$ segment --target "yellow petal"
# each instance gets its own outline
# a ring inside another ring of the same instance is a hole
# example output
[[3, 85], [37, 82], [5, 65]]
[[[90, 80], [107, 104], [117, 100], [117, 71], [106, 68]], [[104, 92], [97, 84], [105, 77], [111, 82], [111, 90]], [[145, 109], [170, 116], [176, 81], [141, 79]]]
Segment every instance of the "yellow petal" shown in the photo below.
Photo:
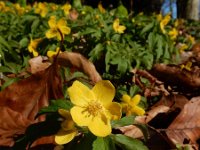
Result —
[[144, 109], [138, 106], [134, 106], [136, 107], [133, 107], [131, 111], [136, 114], [139, 115], [144, 115], [145, 113]]
[[94, 117], [92, 121], [89, 125], [88, 127], [91, 132], [95, 135], [101, 137], [105, 137], [109, 135], [110, 133], [111, 135], [111, 127], [110, 120], [107, 120], [107, 124], [104, 123], [106, 122], [100, 119], [102, 118], [98, 117]]
[[56, 17], [55, 16], [51, 16], [49, 21], [48, 22], [50, 28], [56, 28]]
[[65, 20], [66, 19], [62, 18], [58, 21], [57, 25], [58, 27], [65, 26], [67, 25]]
[[54, 51], [48, 51], [47, 54], [48, 57], [50, 58], [54, 56], [55, 54], [56, 56], [56, 52]]
[[121, 113], [122, 109], [120, 104], [116, 102], [112, 102], [107, 108], [107, 111], [108, 109], [111, 116], [111, 120], [117, 120], [121, 118], [122, 111]]
[[73, 82], [72, 86], [68, 88], [68, 91], [67, 89], [71, 102], [75, 105], [79, 106], [83, 106], [87, 105], [88, 102], [96, 99], [95, 98], [95, 97], [92, 91], [85, 85], [78, 81], [74, 81], [76, 82]]
[[131, 97], [129, 95], [125, 94], [122, 96], [122, 101], [126, 103], [129, 103], [131, 99]]
[[119, 19], [115, 19], [113, 23], [113, 28], [117, 33], [117, 30], [119, 26]]
[[59, 27], [59, 28], [61, 32], [62, 33], [67, 35], [70, 34], [71, 30], [69, 27], [65, 26], [63, 26]]
[[31, 44], [29, 44], [28, 49], [28, 51], [32, 53], [34, 50]]
[[75, 106], [73, 108], [72, 107], [70, 111], [73, 121], [79, 126], [87, 126], [91, 123], [92, 119], [92, 117], [93, 116], [89, 115], [89, 113], [85, 110], [86, 109], [81, 107]]
[[47, 38], [50, 39], [48, 38], [53, 38], [57, 36], [58, 31], [57, 30], [52, 28], [53, 29], [48, 30], [45, 35], [46, 35]]
[[39, 55], [37, 51], [35, 49], [33, 52], [33, 56], [36, 57]]
[[77, 132], [77, 130], [65, 131], [61, 129], [55, 136], [55, 142], [58, 144], [62, 145], [68, 143], [76, 136]]
[[119, 26], [117, 30], [119, 34], [120, 33], [124, 33], [124, 30], [127, 28], [124, 26]]
[[138, 94], [134, 96], [131, 100], [131, 105], [138, 105], [141, 99], [141, 95]]
[[110, 81], [106, 80], [102, 80], [97, 83], [96, 84], [93, 88], [92, 91], [94, 92], [96, 99], [97, 100], [101, 102], [102, 102], [103, 105], [106, 106], [110, 104], [111, 104], [112, 101], [115, 95], [115, 88]]

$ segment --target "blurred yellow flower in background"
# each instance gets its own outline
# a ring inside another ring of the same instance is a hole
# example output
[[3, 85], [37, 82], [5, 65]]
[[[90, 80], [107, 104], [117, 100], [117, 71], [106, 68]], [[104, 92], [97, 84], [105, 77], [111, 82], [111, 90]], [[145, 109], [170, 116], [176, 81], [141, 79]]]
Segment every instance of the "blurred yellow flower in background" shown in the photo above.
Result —
[[160, 24], [160, 28], [163, 34], [164, 33], [165, 34], [166, 33], [165, 28], [165, 27], [169, 22], [171, 19], [171, 14], [169, 14], [165, 16], [163, 17], [165, 18], [161, 19]]
[[193, 44], [195, 43], [195, 38], [193, 36], [189, 35], [188, 34], [187, 38], [190, 43]]
[[69, 15], [71, 8], [72, 8], [70, 4], [69, 3], [65, 3], [67, 4], [63, 5], [61, 9], [63, 9], [63, 10], [65, 14], [65, 15]]
[[98, 8], [101, 13], [105, 13], [106, 11], [104, 7], [103, 9], [103, 6], [101, 2], [98, 3]]
[[51, 16], [49, 22], [48, 20], [48, 24], [50, 28], [46, 33], [46, 37], [49, 38], [47, 39], [57, 37], [58, 40], [61, 40], [63, 36], [64, 39], [64, 35], [66, 35], [70, 34], [71, 30], [67, 25], [67, 24], [64, 18], [61, 18], [60, 21], [59, 19], [57, 23], [56, 18], [55, 16]]
[[178, 30], [175, 28], [171, 28], [173, 29], [168, 32], [170, 33], [168, 33], [171, 39], [174, 40], [177, 38], [178, 34]]
[[181, 70], [186, 69], [184, 70], [191, 71], [192, 64], [193, 63], [189, 61], [189, 63], [188, 61], [185, 65], [183, 64], [179, 67], [181, 67]]
[[59, 109], [58, 111], [61, 116], [65, 119], [61, 124], [61, 128], [55, 136], [55, 142], [58, 144], [62, 145], [68, 143], [77, 135], [78, 131], [75, 126], [75, 124], [73, 120], [72, 119], [70, 112], [64, 109]]
[[112, 130], [110, 121], [113, 120], [120, 119], [121, 115], [121, 108], [120, 104], [116, 102], [112, 102], [113, 99], [115, 95], [115, 89], [111, 82], [107, 80], [101, 80], [91, 89], [90, 89], [79, 81], [75, 81], [72, 85], [72, 86], [68, 88], [68, 93], [71, 101], [74, 105], [74, 107], [72, 107], [70, 111], [72, 118], [77, 125], [79, 126], [83, 126], [88, 127], [89, 130], [95, 135], [100, 137], [104, 137], [110, 134]]
[[127, 116], [134, 114], [139, 115], [143, 115], [145, 114], [145, 110], [142, 108], [136, 105], [140, 104], [139, 103], [141, 99], [141, 96], [139, 94], [135, 95], [132, 99], [129, 95], [125, 94], [122, 96], [122, 106], [123, 112], [125, 112]]
[[42, 16], [40, 17], [45, 17], [48, 12], [48, 9], [46, 3], [38, 2], [40, 3], [36, 4], [35, 8], [35, 12], [36, 14], [40, 14]]
[[25, 8], [20, 6], [17, 2], [15, 5], [14, 3], [14, 7], [18, 15], [23, 15], [25, 11]]
[[124, 33], [124, 29], [125, 31], [126, 27], [122, 25], [119, 25], [119, 19], [118, 18], [114, 20], [113, 24], [113, 28], [115, 32], [120, 33]]
[[38, 56], [37, 48], [38, 44], [43, 40], [40, 38], [33, 40], [31, 38], [30, 45], [29, 43], [28, 48], [29, 52], [33, 53], [33, 56], [36, 57]]

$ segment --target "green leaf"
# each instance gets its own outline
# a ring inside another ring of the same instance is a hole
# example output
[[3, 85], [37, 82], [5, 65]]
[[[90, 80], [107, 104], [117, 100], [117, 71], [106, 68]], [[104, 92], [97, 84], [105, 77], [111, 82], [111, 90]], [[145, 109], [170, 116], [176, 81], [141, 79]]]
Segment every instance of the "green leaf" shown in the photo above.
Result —
[[59, 108], [60, 109], [63, 109], [70, 110], [72, 107], [73, 106], [71, 102], [67, 100], [59, 99], [57, 100], [51, 100], [51, 104], [48, 106], [41, 109], [36, 116], [36, 118], [41, 115], [43, 114], [57, 112]]
[[8, 50], [11, 50], [11, 48], [7, 41], [5, 40], [4, 39], [1, 35], [0, 37], [0, 44], [4, 45]]
[[92, 147], [93, 145], [93, 150], [115, 150], [116, 149], [114, 143], [110, 137], [111, 136], [107, 136], [107, 137], [102, 138], [104, 137], [96, 137], [98, 138], [94, 141]]
[[8, 67], [6, 66], [0, 66], [0, 72], [7, 72], [8, 73], [13, 71]]
[[19, 43], [21, 48], [22, 46], [24, 48], [28, 46], [29, 41], [27, 37], [23, 38], [22, 38]]
[[117, 8], [116, 13], [115, 15], [119, 17], [125, 17], [123, 18], [128, 17], [128, 12], [125, 6], [123, 4], [122, 6], [122, 2]]
[[122, 148], [124, 150], [148, 150], [148, 148], [140, 141], [136, 139], [120, 134], [114, 134], [116, 135], [112, 135], [112, 138], [116, 144]]
[[132, 125], [134, 123], [135, 117], [136, 116], [126, 116], [124, 117], [119, 120], [113, 120], [112, 123], [112, 128], [122, 127], [123, 126]]
[[90, 59], [92, 61], [94, 61], [100, 59], [102, 52], [104, 49], [104, 48], [103, 44], [99, 43], [98, 43], [93, 50], [89, 53]]
[[31, 32], [34, 33], [39, 26], [40, 24], [40, 20], [39, 19], [35, 19], [32, 24], [31, 27]]
[[150, 22], [152, 23], [147, 24], [142, 30], [140, 33], [141, 36], [145, 33], [151, 30], [154, 26], [154, 22]]
[[121, 74], [125, 74], [128, 68], [128, 63], [125, 61], [120, 61], [118, 65], [117, 69]]

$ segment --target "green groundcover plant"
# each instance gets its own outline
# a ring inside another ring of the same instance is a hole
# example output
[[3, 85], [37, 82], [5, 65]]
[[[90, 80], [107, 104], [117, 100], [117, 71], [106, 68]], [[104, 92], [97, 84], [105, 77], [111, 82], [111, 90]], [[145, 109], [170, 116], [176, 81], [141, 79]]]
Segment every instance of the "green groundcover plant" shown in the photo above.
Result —
[[[70, 87], [64, 87], [68, 90], [65, 95], [65, 99], [59, 100], [53, 100], [49, 106], [41, 109], [38, 113], [37, 117], [43, 114], [47, 115], [46, 121], [28, 127], [24, 136], [16, 140], [15, 148], [24, 148], [38, 138], [47, 134], [54, 134], [56, 143], [66, 148], [78, 149], [109, 150], [120, 149], [135, 150], [144, 150], [148, 149], [143, 142], [147, 140], [148, 134], [147, 129], [144, 125], [135, 123], [135, 117], [139, 115], [144, 115], [147, 105], [145, 97], [141, 96], [141, 89], [136, 85], [129, 82], [132, 69], [144, 69], [149, 70], [157, 63], [177, 63], [179, 60], [179, 54], [186, 50], [189, 50], [195, 41], [195, 36], [200, 36], [188, 25], [192, 23], [181, 19], [176, 20], [172, 20], [170, 14], [163, 16], [159, 14], [144, 15], [143, 13], [137, 14], [129, 14], [124, 6], [120, 4], [117, 8], [110, 10], [106, 10], [100, 3], [97, 8], [83, 5], [78, 1], [74, 1], [72, 5], [68, 3], [61, 5], [50, 3], [40, 2], [29, 5], [22, 1], [14, 4], [9, 2], [0, 1], [0, 65], [1, 77], [4, 83], [1, 87], [1, 91], [19, 78], [10, 78], [6, 75], [22, 73], [28, 65], [28, 60], [39, 55], [46, 56], [52, 61], [53, 56], [63, 51], [78, 52], [94, 63], [98, 71], [104, 80], [100, 81], [90, 88], [76, 79]], [[140, 140], [125, 136], [118, 131], [116, 128], [132, 124], [135, 125], [143, 131], [144, 139]], [[46, 129], [41, 131], [41, 135], [34, 135], [34, 131], [39, 129], [39, 127], [48, 126], [49, 121], [54, 122], [55, 127]], [[182, 28], [187, 26], [186, 31], [181, 31]], [[64, 71], [67, 72], [67, 67]]]

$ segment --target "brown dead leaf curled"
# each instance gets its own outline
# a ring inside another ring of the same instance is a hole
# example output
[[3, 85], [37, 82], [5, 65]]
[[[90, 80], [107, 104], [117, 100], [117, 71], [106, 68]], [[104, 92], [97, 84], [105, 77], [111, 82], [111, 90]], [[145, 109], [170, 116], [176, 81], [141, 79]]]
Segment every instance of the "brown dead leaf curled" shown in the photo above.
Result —
[[[162, 113], [169, 111], [170, 108], [166, 106], [162, 105], [158, 105], [160, 106], [154, 107], [143, 116], [137, 116], [135, 119], [135, 121], [139, 123], [146, 124], [154, 118], [157, 114]], [[141, 138], [143, 135], [140, 129], [139, 130], [136, 126], [132, 125], [130, 125], [128, 126], [121, 127], [119, 128], [125, 135], [135, 138]]]
[[[13, 144], [13, 141], [5, 141], [6, 138], [11, 139], [15, 136], [16, 130], [21, 132], [22, 134], [31, 122], [35, 121], [34, 118], [39, 110], [43, 107], [49, 105], [49, 100], [54, 99], [63, 98], [62, 88], [62, 84], [61, 79], [58, 73], [58, 68], [55, 63], [45, 70], [36, 73], [29, 77], [11, 85], [4, 90], [0, 92], [0, 105], [4, 111], [0, 111], [0, 116], [4, 116], [7, 114], [11, 115], [6, 119], [3, 117], [0, 118], [0, 145], [4, 145], [9, 146]], [[18, 118], [23, 118], [24, 122], [16, 120], [16, 114]], [[14, 123], [11, 127], [10, 122]], [[18, 129], [21, 125], [23, 128]], [[9, 113], [10, 110], [14, 113]]]
[[193, 98], [186, 104], [181, 112], [171, 124], [168, 128], [166, 133], [171, 141], [176, 144], [177, 143], [182, 144], [186, 140], [190, 142], [187, 144], [190, 144], [196, 147], [196, 149], [198, 149], [198, 145], [196, 141], [200, 138], [200, 101], [200, 97], [196, 97], [194, 98]]
[[101, 76], [99, 74], [96, 70], [95, 66], [89, 61], [84, 57], [81, 54], [72, 52], [64, 52], [59, 54], [57, 60], [59, 65], [60, 64], [62, 66], [69, 67], [73, 67], [77, 68], [77, 70], [81, 71], [86, 74], [89, 78], [89, 79], [95, 83], [99, 81], [100, 79], [101, 81]]
[[36, 57], [35, 57], [29, 60], [30, 70], [31, 73], [34, 74], [37, 72], [42, 71], [48, 68], [51, 64], [52, 63], [45, 61], [47, 62], [42, 62], [46, 59], [44, 57], [40, 56]]

